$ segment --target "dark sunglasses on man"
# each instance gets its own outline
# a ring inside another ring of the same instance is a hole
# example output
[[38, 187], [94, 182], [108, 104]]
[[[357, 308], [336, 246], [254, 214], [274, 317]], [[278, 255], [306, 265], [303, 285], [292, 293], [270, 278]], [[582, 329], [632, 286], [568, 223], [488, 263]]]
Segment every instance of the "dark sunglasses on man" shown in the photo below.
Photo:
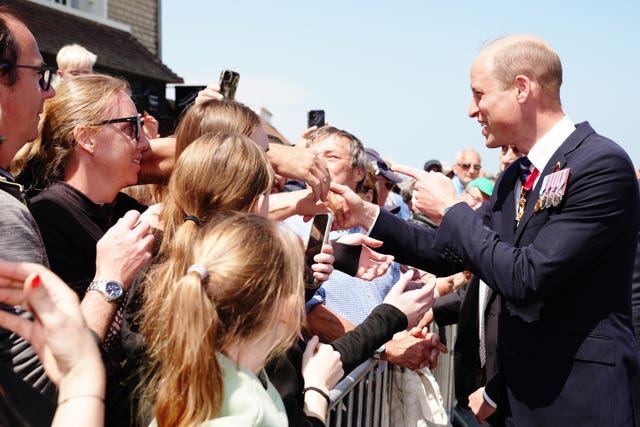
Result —
[[136, 141], [140, 140], [139, 139], [141, 128], [141, 124], [140, 117], [137, 115], [129, 117], [109, 119], [104, 121], [93, 124], [90, 126], [97, 126], [113, 124], [118, 123], [129, 123], [129, 135], [132, 140]]
[[37, 70], [41, 76], [38, 83], [40, 87], [44, 92], [48, 91], [51, 86], [51, 82], [56, 69], [52, 66], [43, 65], [41, 66], [24, 65], [18, 64], [12, 64], [2, 63], [0, 67], [7, 68], [23, 68], [28, 69]]
[[477, 164], [463, 163], [464, 164], [459, 164], [460, 167], [462, 167], [462, 169], [467, 170], [472, 167], [477, 171], [481, 170], [482, 166], [481, 164]]

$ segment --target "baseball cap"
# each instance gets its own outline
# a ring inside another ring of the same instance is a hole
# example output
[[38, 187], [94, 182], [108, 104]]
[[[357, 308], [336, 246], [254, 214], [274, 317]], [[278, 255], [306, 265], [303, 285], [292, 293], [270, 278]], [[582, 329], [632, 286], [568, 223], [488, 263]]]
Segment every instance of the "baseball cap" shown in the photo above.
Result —
[[442, 165], [440, 161], [436, 159], [433, 159], [426, 161], [423, 168], [425, 172], [426, 171], [434, 170], [436, 172], [442, 172]]
[[373, 165], [376, 171], [376, 175], [383, 175], [387, 179], [393, 182], [398, 183], [402, 182], [403, 178], [391, 171], [387, 163], [384, 161], [376, 150], [369, 148], [365, 149], [368, 159]]
[[477, 187], [480, 191], [488, 196], [491, 196], [493, 191], [494, 185], [490, 180], [484, 177], [478, 177], [467, 184], [466, 188]]

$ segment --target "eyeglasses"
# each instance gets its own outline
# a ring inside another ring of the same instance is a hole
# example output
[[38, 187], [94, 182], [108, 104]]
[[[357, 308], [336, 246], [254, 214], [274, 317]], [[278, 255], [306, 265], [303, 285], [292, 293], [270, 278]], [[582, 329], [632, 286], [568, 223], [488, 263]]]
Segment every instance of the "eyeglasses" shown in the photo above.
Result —
[[19, 68], [23, 68], [37, 70], [41, 76], [38, 82], [40, 87], [43, 91], [48, 91], [51, 86], [51, 82], [55, 71], [55, 67], [51, 66], [44, 65], [40, 66], [24, 65], [14, 64], [8, 64], [4, 63], [0, 65], [0, 67], [4, 67], [11, 68], [9, 67]]
[[104, 121], [93, 124], [90, 126], [96, 126], [112, 124], [117, 123], [129, 123], [129, 135], [132, 140], [136, 141], [140, 140], [139, 139], [141, 128], [141, 123], [140, 119], [138, 115], [129, 117], [109, 119]]
[[482, 169], [482, 165], [480, 164], [476, 164], [465, 163], [461, 164], [457, 164], [463, 168], [461, 169], [467, 170], [472, 167], [473, 167], [474, 170], [479, 171]]

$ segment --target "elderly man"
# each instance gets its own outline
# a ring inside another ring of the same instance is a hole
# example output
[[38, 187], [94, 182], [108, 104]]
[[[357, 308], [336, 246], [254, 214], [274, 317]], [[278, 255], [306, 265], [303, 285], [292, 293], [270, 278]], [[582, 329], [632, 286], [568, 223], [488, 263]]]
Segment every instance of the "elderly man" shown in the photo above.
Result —
[[464, 149], [456, 154], [455, 162], [453, 168], [454, 175], [453, 182], [459, 195], [466, 187], [468, 183], [480, 176], [480, 172], [482, 168], [480, 155], [477, 151], [470, 149]]
[[633, 165], [625, 151], [609, 139], [597, 134], [586, 121], [576, 125], [563, 113], [559, 96], [563, 70], [558, 56], [545, 41], [530, 35], [513, 35], [496, 40], [483, 49], [471, 67], [472, 99], [468, 116], [478, 119], [488, 148], [513, 144], [525, 155], [503, 171], [484, 215], [478, 215], [465, 203], [461, 203], [450, 181], [441, 176], [406, 167], [394, 168], [417, 179], [416, 206], [440, 225], [437, 231], [410, 227], [381, 210], [363, 203], [343, 188], [343, 193], [351, 208], [349, 222], [372, 228], [370, 236], [384, 239], [387, 250], [394, 250], [398, 258], [429, 266], [449, 265], [468, 268], [502, 297], [498, 336], [498, 373], [470, 397], [470, 405], [480, 422], [497, 410], [499, 424], [530, 426], [606, 425], [611, 426], [640, 425], [640, 356], [631, 324], [630, 298], [632, 273], [640, 220], [640, 199]]
[[[361, 323], [375, 307], [383, 302], [385, 296], [391, 288], [400, 278], [400, 266], [394, 263], [387, 273], [381, 277], [368, 281], [352, 277], [336, 269], [327, 281], [323, 283], [314, 296], [308, 303], [307, 323], [309, 330], [325, 341], [330, 342], [341, 336], [356, 325]], [[329, 126], [325, 126], [311, 134], [309, 147], [321, 158], [325, 159], [333, 182], [340, 183], [355, 191], [365, 176], [365, 172], [370, 165], [362, 143], [352, 134]], [[416, 333], [416, 336], [408, 334], [401, 338], [389, 341], [381, 351], [381, 357], [397, 365], [408, 367], [413, 369], [434, 363], [437, 353], [431, 339]], [[309, 234], [302, 231], [295, 218], [288, 222], [302, 234]], [[333, 232], [332, 239], [346, 233]], [[354, 228], [347, 232], [358, 232], [360, 228]]]

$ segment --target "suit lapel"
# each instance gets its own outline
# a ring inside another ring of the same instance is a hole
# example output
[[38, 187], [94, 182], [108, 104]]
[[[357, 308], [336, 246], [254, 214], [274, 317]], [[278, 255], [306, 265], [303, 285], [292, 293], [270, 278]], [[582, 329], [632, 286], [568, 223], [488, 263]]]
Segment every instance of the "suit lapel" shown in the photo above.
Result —
[[566, 167], [567, 163], [566, 155], [575, 149], [589, 134], [594, 133], [594, 131], [587, 122], [577, 125], [576, 129], [561, 145], [552, 156], [545, 166], [534, 188], [526, 205], [524, 213], [520, 223], [516, 229], [514, 243], [517, 245], [530, 219], [536, 214], [535, 209], [535, 205], [541, 190], [541, 186], [545, 176], [549, 175], [555, 171], [560, 170]]
[[502, 240], [510, 243], [513, 242], [515, 218], [516, 215], [514, 197], [516, 180], [519, 180], [519, 170], [517, 164], [512, 164], [504, 171], [499, 181], [496, 185], [494, 192], [496, 196], [496, 200], [492, 207], [492, 212], [497, 221], [493, 222], [492, 229], [500, 234]]

